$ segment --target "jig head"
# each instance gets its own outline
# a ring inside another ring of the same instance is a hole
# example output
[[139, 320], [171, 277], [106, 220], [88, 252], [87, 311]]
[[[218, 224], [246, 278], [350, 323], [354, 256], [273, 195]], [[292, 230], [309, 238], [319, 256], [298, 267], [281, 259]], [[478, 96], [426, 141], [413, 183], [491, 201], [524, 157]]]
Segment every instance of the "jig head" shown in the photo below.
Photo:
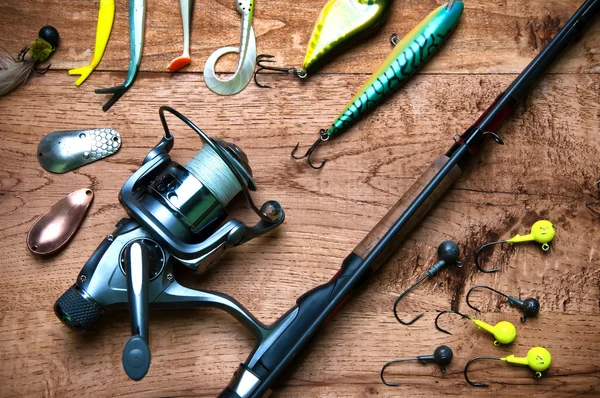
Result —
[[453, 310], [446, 310], [441, 312], [436, 316], [435, 323], [436, 328], [440, 331], [447, 334], [452, 334], [439, 326], [438, 323], [440, 316], [446, 313], [452, 313], [460, 315], [460, 316], [473, 322], [480, 329], [482, 329], [492, 334], [495, 338], [494, 345], [498, 346], [501, 344], [509, 344], [513, 342], [516, 337], [516, 329], [514, 325], [507, 321], [502, 321], [493, 326], [464, 314]]
[[432, 355], [426, 355], [409, 358], [394, 360], [387, 362], [382, 368], [380, 374], [381, 379], [384, 384], [388, 386], [399, 386], [399, 383], [392, 383], [385, 380], [384, 376], [384, 372], [386, 368], [393, 364], [403, 362], [411, 361], [415, 360], [421, 362], [422, 364], [426, 364], [430, 362], [434, 362], [439, 365], [442, 373], [446, 371], [445, 367], [450, 364], [453, 357], [453, 352], [449, 346], [442, 345], [437, 347]]
[[193, 0], [180, 0], [180, 5], [182, 21], [183, 33], [183, 51], [182, 55], [172, 60], [170, 64], [167, 66], [167, 70], [171, 72], [175, 72], [178, 70], [191, 63], [191, 59], [189, 51], [190, 35], [190, 23], [192, 10]]
[[382, 101], [393, 93], [419, 69], [436, 51], [447, 39], [458, 23], [464, 8], [463, 1], [451, 1], [439, 7], [432, 12], [400, 40], [394, 34], [390, 40], [394, 48], [391, 52], [350, 101], [327, 130], [321, 130], [319, 140], [312, 146], [304, 157], [294, 157], [297, 146], [292, 152], [292, 156], [297, 159], [307, 158], [312, 168], [321, 168], [325, 162], [318, 167], [314, 167], [310, 161], [310, 156], [318, 144], [331, 138], [342, 134], [367, 113], [377, 107]]
[[[217, 50], [210, 55], [206, 62], [204, 70], [204, 78], [206, 86], [212, 91], [221, 95], [230, 95], [237, 94], [245, 88], [251, 79], [256, 65], [256, 40], [252, 25], [253, 20], [254, 0], [236, 0], [235, 5], [242, 18], [241, 25], [240, 47], [223, 47]], [[215, 73], [215, 67], [219, 58], [228, 53], [239, 53], [238, 61], [235, 72], [231, 78], [227, 80], [223, 80], [217, 77]]]
[[466, 365], [464, 371], [464, 377], [469, 384], [476, 387], [485, 387], [489, 384], [470, 381], [468, 374], [468, 369], [471, 364], [472, 363], [478, 360], [501, 360], [513, 364], [529, 366], [535, 372], [534, 376], [538, 379], [542, 377], [542, 372], [546, 371], [551, 366], [552, 360], [550, 352], [546, 349], [542, 347], [533, 347], [528, 352], [525, 358], [512, 355], [502, 358], [498, 357], [484, 356], [476, 357], [469, 360]]
[[329, 0], [322, 10], [316, 22], [310, 38], [303, 63], [300, 69], [293, 67], [275, 67], [264, 64], [275, 62], [272, 55], [262, 54], [257, 57], [257, 63], [258, 67], [254, 75], [254, 81], [260, 88], [271, 88], [267, 85], [259, 83], [256, 78], [258, 74], [265, 70], [294, 75], [299, 78], [304, 78], [310, 73], [330, 60], [332, 56], [339, 52], [345, 47], [349, 47], [360, 42], [364, 38], [381, 26], [391, 10], [392, 0]]
[[487, 273], [491, 273], [500, 271], [499, 268], [488, 270], [482, 268], [478, 259], [481, 252], [487, 247], [504, 243], [517, 243], [534, 241], [541, 244], [542, 250], [547, 251], [549, 250], [549, 244], [554, 238], [556, 233], [556, 229], [550, 221], [544, 220], [539, 220], [532, 225], [530, 234], [522, 236], [518, 234], [509, 239], [485, 244], [478, 249], [475, 255], [475, 264], [480, 271]]
[[478, 285], [471, 288], [466, 295], [466, 301], [467, 305], [479, 313], [481, 311], [469, 302], [469, 298], [472, 291], [479, 288], [483, 289], [487, 289], [505, 297], [510, 305], [519, 308], [524, 314], [521, 318], [521, 322], [525, 322], [528, 317], [533, 317], [537, 316], [540, 308], [540, 304], [538, 300], [534, 298], [528, 298], [522, 301], [515, 297], [507, 295], [488, 286], [482, 285]]
[[128, 71], [125, 82], [121, 85], [109, 88], [99, 89], [95, 90], [95, 94], [112, 94], [112, 96], [105, 104], [102, 109], [106, 112], [124, 95], [133, 84], [141, 63], [144, 41], [144, 37], [146, 10], [146, 0], [129, 0], [129, 20], [130, 42], [130, 61]]
[[72, 69], [68, 71], [68, 75], [81, 75], [74, 83], [76, 86], [80, 86], [89, 76], [94, 70], [100, 62], [105, 51], [108, 41], [110, 37], [115, 15], [115, 0], [100, 0], [97, 26], [94, 53], [91, 63], [89, 65]]
[[85, 188], [75, 191], [59, 201], [37, 219], [27, 234], [26, 243], [30, 251], [39, 255], [47, 255], [55, 253], [64, 247], [70, 240], [83, 222], [94, 196], [92, 190]]
[[412, 285], [399, 295], [395, 301], [393, 307], [393, 312], [395, 317], [398, 322], [404, 325], [410, 325], [415, 322], [421, 317], [423, 316], [423, 313], [419, 314], [409, 321], [404, 321], [399, 318], [397, 311], [397, 307], [399, 303], [409, 292], [426, 279], [435, 275], [448, 264], [456, 263], [458, 267], [462, 267], [462, 263], [458, 259], [460, 252], [458, 245], [452, 241], [444, 241], [439, 245], [437, 250], [438, 260], [432, 267], [430, 267], [424, 275]]
[[35, 68], [38, 64], [47, 60], [56, 49], [59, 43], [59, 33], [53, 26], [43, 26], [38, 33], [38, 38], [29, 46], [24, 47], [16, 58], [1, 48], [0, 49], [0, 97], [10, 92], [26, 82], [32, 72], [38, 75], [42, 75], [48, 71], [51, 65], [39, 70]]

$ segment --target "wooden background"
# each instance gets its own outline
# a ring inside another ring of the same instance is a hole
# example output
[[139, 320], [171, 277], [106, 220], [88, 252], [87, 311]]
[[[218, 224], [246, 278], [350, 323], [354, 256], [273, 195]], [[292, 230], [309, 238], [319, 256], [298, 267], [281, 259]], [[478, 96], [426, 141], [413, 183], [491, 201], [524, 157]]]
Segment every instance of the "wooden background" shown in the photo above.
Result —
[[[201, 72], [207, 56], [219, 47], [238, 43], [240, 20], [231, 0], [198, 1], [193, 15], [192, 64], [180, 73], [166, 73], [168, 61], [181, 53], [181, 25], [177, 0], [149, 0], [142, 71], [133, 87], [107, 114], [100, 109], [109, 96], [93, 94], [95, 89], [122, 83], [128, 64], [127, 1], [117, 0], [114, 29], [102, 64], [80, 88], [66, 70], [89, 63], [93, 50], [98, 0], [3, 0], [0, 4], [0, 45], [13, 54], [37, 37], [38, 28], [50, 23], [60, 30], [61, 44], [45, 77], [32, 76], [25, 86], [0, 99], [0, 270], [0, 396], [184, 397], [217, 395], [253, 347], [252, 336], [227, 315], [212, 309], [151, 313], [152, 368], [142, 382], [129, 381], [121, 365], [121, 352], [130, 332], [127, 312], [108, 314], [94, 331], [78, 334], [61, 325], [51, 309], [56, 299], [72, 284], [82, 265], [125, 212], [116, 199], [120, 188], [162, 134], [157, 112], [160, 105], [171, 105], [191, 118], [210, 135], [238, 144], [248, 154], [257, 183], [256, 202], [278, 199], [288, 213], [285, 223], [275, 232], [228, 252], [208, 275], [177, 274], [188, 286], [223, 291], [236, 297], [264, 322], [276, 320], [305, 291], [328, 280], [349, 253], [439, 153], [451, 146], [453, 133], [462, 132], [545, 45], [582, 2], [558, 0], [468, 0], [458, 30], [431, 63], [378, 110], [318, 153], [331, 161], [319, 173], [288, 157], [293, 144], [311, 144], [321, 127], [325, 129], [390, 50], [389, 34], [407, 32], [442, 0], [397, 0], [383, 29], [303, 82], [284, 76], [264, 77], [274, 88], [266, 91], [251, 84], [239, 96], [220, 97], [206, 89]], [[506, 146], [489, 145], [471, 164], [459, 181], [376, 277], [327, 325], [276, 386], [273, 397], [471, 396], [600, 395], [600, 271], [598, 226], [600, 218], [600, 20], [548, 72], [501, 131]], [[282, 64], [299, 65], [323, 0], [294, 1], [257, 1], [255, 17], [258, 51], [273, 54]], [[123, 135], [123, 146], [115, 156], [63, 175], [48, 174], [36, 161], [36, 144], [50, 131], [113, 126]], [[65, 195], [84, 186], [94, 190], [96, 197], [80, 231], [66, 249], [51, 258], [35, 257], [25, 247], [25, 234], [39, 215]], [[483, 292], [473, 297], [483, 310], [479, 317], [491, 324], [505, 319], [518, 325], [518, 337], [513, 345], [495, 349], [490, 336], [455, 316], [442, 321], [455, 334], [448, 336], [434, 330], [435, 312], [452, 306], [467, 312], [463, 296], [473, 284], [487, 284], [519, 297], [537, 296], [543, 305], [539, 317], [520, 324], [520, 313], [495, 296]], [[539, 217], [553, 220], [559, 233], [547, 254], [531, 243], [492, 253], [486, 265], [503, 267], [501, 273], [483, 276], [473, 265], [474, 250], [485, 242], [525, 232]], [[434, 263], [437, 244], [447, 238], [459, 242], [465, 268], [451, 267], [410, 294], [399, 311], [405, 318], [423, 310], [426, 316], [409, 328], [395, 322], [391, 309], [395, 297]], [[487, 390], [468, 386], [461, 375], [465, 362], [474, 355], [523, 355], [536, 344], [550, 349], [554, 364], [541, 380], [535, 380], [530, 369], [491, 362], [474, 367], [473, 379], [494, 381]], [[406, 363], [390, 372], [403, 386], [394, 388], [380, 384], [379, 369], [389, 359], [432, 353], [440, 343], [453, 347], [456, 357], [443, 377], [437, 366]], [[174, 158], [184, 163], [200, 147], [195, 135], [177, 123]], [[232, 211], [247, 221], [255, 220], [247, 206]], [[219, 65], [220, 70], [231, 71], [235, 61], [232, 56]]]

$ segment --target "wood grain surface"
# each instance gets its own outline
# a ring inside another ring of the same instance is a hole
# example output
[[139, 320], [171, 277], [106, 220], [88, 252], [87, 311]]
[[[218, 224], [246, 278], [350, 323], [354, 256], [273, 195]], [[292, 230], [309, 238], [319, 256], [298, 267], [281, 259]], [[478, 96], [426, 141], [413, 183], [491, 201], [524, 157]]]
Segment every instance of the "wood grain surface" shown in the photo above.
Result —
[[[389, 51], [389, 34], [406, 32], [442, 1], [397, 1], [383, 29], [303, 82], [282, 75], [262, 77], [275, 88], [267, 91], [252, 84], [237, 96], [219, 97], [205, 87], [201, 72], [206, 59], [218, 47], [237, 44], [240, 20], [230, 0], [196, 2], [192, 35], [192, 64], [181, 73], [167, 74], [165, 67], [181, 50], [181, 27], [178, 1], [149, 0], [142, 71], [132, 89], [106, 114], [100, 108], [108, 98], [92, 91], [123, 82], [128, 62], [127, 1], [117, 0], [116, 22], [103, 62], [80, 88], [65, 69], [86, 64], [92, 56], [98, 0], [3, 0], [0, 5], [0, 46], [14, 54], [35, 38], [40, 27], [51, 23], [61, 32], [61, 44], [46, 76], [32, 76], [22, 88], [0, 99], [0, 270], [0, 396], [5, 397], [176, 397], [217, 396], [253, 346], [252, 336], [229, 316], [216, 310], [151, 312], [151, 346], [153, 358], [149, 374], [139, 383], [128, 379], [121, 365], [121, 352], [130, 332], [127, 312], [108, 313], [93, 332], [73, 332], [61, 324], [52, 311], [54, 302], [74, 281], [81, 267], [125, 212], [117, 200], [118, 191], [162, 133], [157, 112], [160, 105], [170, 105], [184, 113], [210, 135], [238, 144], [248, 155], [258, 187], [255, 201], [279, 200], [288, 217], [278, 230], [226, 253], [211, 272], [198, 276], [181, 269], [176, 276], [188, 286], [231, 293], [263, 322], [272, 322], [288, 309], [303, 292], [330, 279], [343, 260], [434, 159], [452, 144], [452, 134], [465, 130], [562, 26], [582, 1], [542, 0], [468, 0], [457, 32], [426, 68], [387, 102], [343, 136], [323, 147], [317, 155], [330, 161], [321, 172], [289, 159], [292, 146], [312, 144], [320, 128], [326, 128]], [[600, 21], [596, 22], [549, 71], [501, 130], [506, 146], [488, 145], [472, 162], [459, 181], [374, 278], [322, 330], [275, 387], [272, 397], [513, 396], [598, 396], [600, 392], [600, 186]], [[299, 65], [323, 0], [292, 1], [257, 2], [255, 24], [259, 52], [273, 53], [281, 64]], [[41, 138], [50, 131], [112, 126], [122, 134], [123, 146], [116, 155], [63, 175], [48, 174], [36, 161], [36, 148]], [[62, 197], [83, 186], [95, 190], [95, 199], [81, 229], [65, 250], [50, 258], [35, 257], [26, 249], [25, 235], [37, 217]], [[514, 296], [539, 298], [543, 306], [539, 317], [520, 324], [520, 313], [496, 296], [482, 292], [473, 297], [483, 310], [479, 317], [491, 324], [505, 319], [517, 324], [518, 336], [513, 345], [495, 349], [490, 336], [458, 317], [449, 316], [441, 321], [454, 335], [443, 335], [432, 326], [437, 311], [453, 307], [467, 312], [464, 295], [473, 284], [487, 284]], [[547, 254], [532, 243], [493, 251], [486, 259], [486, 266], [500, 266], [503, 272], [492, 275], [477, 273], [472, 258], [477, 247], [489, 241], [525, 232], [539, 217], [552, 220], [559, 231]], [[405, 318], [424, 311], [424, 318], [408, 328], [397, 324], [392, 314], [393, 300], [435, 261], [437, 244], [449, 238], [459, 242], [464, 268], [449, 268], [417, 289], [402, 302], [399, 314]], [[469, 358], [479, 355], [525, 355], [529, 347], [543, 345], [553, 353], [553, 365], [540, 381], [533, 378], [530, 369], [487, 361], [473, 367], [473, 379], [493, 382], [486, 390], [467, 386], [461, 371]], [[456, 357], [444, 376], [436, 366], [408, 362], [390, 370], [389, 376], [403, 384], [395, 389], [381, 384], [378, 370], [390, 359], [429, 354], [441, 343], [452, 347]], [[176, 140], [172, 156], [181, 163], [194, 156], [200, 145], [193, 133], [173, 121]], [[250, 222], [255, 218], [240, 199], [233, 204], [232, 214]], [[234, 57], [218, 65], [224, 72], [233, 69]]]

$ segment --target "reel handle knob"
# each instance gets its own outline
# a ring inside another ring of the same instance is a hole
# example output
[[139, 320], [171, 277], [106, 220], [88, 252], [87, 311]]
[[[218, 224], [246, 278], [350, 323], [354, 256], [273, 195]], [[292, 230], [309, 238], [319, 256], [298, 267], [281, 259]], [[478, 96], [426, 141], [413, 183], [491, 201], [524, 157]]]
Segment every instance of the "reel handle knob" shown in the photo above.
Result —
[[260, 209], [260, 213], [273, 223], [277, 222], [281, 219], [282, 208], [278, 201], [271, 200], [266, 202], [262, 205]]
[[134, 241], [126, 247], [123, 254], [124, 267], [126, 274], [127, 286], [132, 336], [124, 348], [122, 360], [124, 368], [129, 377], [134, 380], [141, 380], [146, 374], [150, 365], [151, 356], [148, 344], [149, 330], [148, 314], [149, 304], [149, 273], [151, 253], [149, 248], [140, 241]]

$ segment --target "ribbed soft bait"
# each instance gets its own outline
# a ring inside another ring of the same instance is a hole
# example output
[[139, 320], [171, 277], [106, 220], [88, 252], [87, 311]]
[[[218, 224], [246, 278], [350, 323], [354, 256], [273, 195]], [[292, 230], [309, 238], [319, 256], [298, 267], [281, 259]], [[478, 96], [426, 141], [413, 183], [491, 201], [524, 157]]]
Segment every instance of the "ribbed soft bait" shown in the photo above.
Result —
[[327, 162], [323, 161], [319, 166], [312, 165], [311, 156], [319, 144], [343, 133], [366, 113], [374, 108], [385, 98], [395, 91], [430, 58], [448, 37], [457, 24], [463, 11], [464, 5], [462, 1], [452, 1], [439, 7], [428, 15], [423, 21], [409, 32], [403, 39], [397, 41], [395, 34], [391, 40], [395, 46], [393, 50], [352, 99], [328, 129], [321, 130], [319, 138], [308, 150], [305, 155], [299, 157], [295, 155], [298, 145], [292, 150], [292, 157], [299, 159], [307, 158], [309, 165], [317, 170]]

